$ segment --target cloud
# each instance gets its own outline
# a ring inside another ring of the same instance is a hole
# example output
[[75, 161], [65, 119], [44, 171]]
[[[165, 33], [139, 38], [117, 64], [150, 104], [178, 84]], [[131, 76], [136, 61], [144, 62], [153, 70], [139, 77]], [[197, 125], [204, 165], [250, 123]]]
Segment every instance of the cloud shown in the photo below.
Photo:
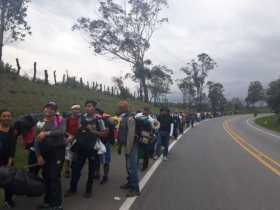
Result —
[[[169, 0], [169, 8], [164, 12], [169, 18], [169, 23], [162, 26], [156, 33], [152, 40], [152, 46], [146, 57], [152, 59], [154, 64], [164, 64], [176, 71], [175, 77], [179, 78], [184, 75], [178, 71], [189, 60], [196, 57], [196, 55], [203, 52], [207, 53], [217, 61], [219, 65], [218, 69], [210, 73], [209, 79], [223, 83], [228, 97], [238, 96], [242, 97], [246, 96], [249, 82], [253, 80], [259, 80], [266, 84], [280, 76], [279, 66], [280, 54], [280, 21], [278, 13], [280, 2], [276, 0], [267, 0], [265, 4], [254, 0], [232, 0], [228, 1], [220, 0]], [[32, 73], [33, 62], [37, 61], [41, 69], [57, 70], [60, 78], [67, 68], [71, 74], [84, 77], [91, 81], [96, 80], [110, 85], [112, 76], [130, 72], [131, 66], [118, 60], [94, 55], [92, 50], [81, 34], [71, 31], [71, 27], [78, 17], [82, 16], [97, 17], [97, 0], [64, 0], [54, 1], [36, 0], [29, 6], [28, 17], [32, 27], [33, 35], [25, 41], [5, 48], [5, 59], [14, 64], [15, 58], [19, 57], [23, 67], [27, 72]], [[174, 85], [171, 100], [180, 100], [178, 88]], [[133, 83], [128, 85], [134, 87]]]

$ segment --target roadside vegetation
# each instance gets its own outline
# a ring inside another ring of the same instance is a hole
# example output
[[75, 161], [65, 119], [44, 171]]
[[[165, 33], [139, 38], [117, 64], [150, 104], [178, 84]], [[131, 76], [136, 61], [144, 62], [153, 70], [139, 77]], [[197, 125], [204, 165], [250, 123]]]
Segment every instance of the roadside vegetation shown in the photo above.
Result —
[[271, 115], [273, 116], [269, 116], [258, 118], [255, 120], [256, 124], [257, 124], [268, 129], [278, 132], [280, 132], [280, 115]]

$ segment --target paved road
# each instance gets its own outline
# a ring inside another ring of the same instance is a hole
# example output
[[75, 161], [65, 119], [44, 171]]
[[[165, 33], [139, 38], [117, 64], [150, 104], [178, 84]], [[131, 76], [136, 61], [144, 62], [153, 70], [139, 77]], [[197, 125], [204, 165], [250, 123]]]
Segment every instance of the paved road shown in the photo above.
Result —
[[[238, 116], [236, 117], [220, 118], [204, 122], [189, 131], [175, 146], [171, 152], [168, 162], [163, 162], [152, 176], [144, 188], [140, 197], [136, 199], [131, 208], [133, 210], [280, 210], [280, 163], [280, 139], [260, 131], [247, 124], [247, 120], [250, 116]], [[125, 192], [119, 189], [119, 185], [125, 181], [125, 171], [123, 158], [114, 154], [110, 183], [105, 186], [96, 185], [93, 198], [88, 200], [84, 199], [79, 195], [73, 198], [65, 200], [65, 210], [118, 210], [125, 200]], [[32, 210], [40, 200], [17, 198], [19, 206], [17, 209], [22, 210]], [[84, 180], [82, 180], [81, 195], [84, 189]], [[65, 180], [64, 188], [67, 189], [67, 180]], [[120, 197], [119, 201], [114, 199], [115, 196]], [[252, 121], [248, 121], [255, 126]]]
[[[274, 173], [238, 144], [225, 131], [223, 127], [223, 122], [227, 119], [221, 118], [202, 123], [189, 132], [175, 147], [170, 156], [170, 161], [161, 165], [144, 190], [141, 197], [137, 199], [132, 208], [134, 210], [242, 210], [280, 210], [280, 177]], [[280, 157], [280, 144], [272, 137], [259, 132], [247, 125], [246, 121], [249, 116], [241, 116], [230, 119], [230, 127], [243, 136], [252, 144], [260, 150], [262, 150], [271, 157], [278, 161]]]

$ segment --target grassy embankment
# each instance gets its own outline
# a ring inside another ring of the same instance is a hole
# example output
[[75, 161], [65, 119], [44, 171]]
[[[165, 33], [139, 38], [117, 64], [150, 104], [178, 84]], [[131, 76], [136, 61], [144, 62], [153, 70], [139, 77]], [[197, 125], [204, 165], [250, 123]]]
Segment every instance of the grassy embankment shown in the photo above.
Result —
[[261, 126], [277, 132], [280, 132], [280, 115], [273, 115], [269, 116], [258, 118], [255, 120], [256, 124], [260, 125]]

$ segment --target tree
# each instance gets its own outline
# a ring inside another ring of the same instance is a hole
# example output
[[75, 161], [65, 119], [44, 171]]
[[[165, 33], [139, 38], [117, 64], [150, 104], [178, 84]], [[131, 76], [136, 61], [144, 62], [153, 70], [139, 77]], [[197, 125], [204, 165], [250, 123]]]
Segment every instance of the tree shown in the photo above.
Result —
[[196, 93], [196, 104], [199, 112], [202, 108], [203, 92], [206, 84], [206, 80], [208, 76], [208, 73], [212, 70], [217, 66], [216, 62], [207, 54], [206, 53], [202, 53], [197, 56], [197, 60], [194, 59], [189, 62], [186, 67], [181, 68], [181, 72], [182, 70], [191, 80], [196, 90], [195, 95]]
[[160, 14], [163, 8], [167, 7], [167, 0], [124, 0], [124, 5], [123, 6], [117, 3], [113, 0], [101, 0], [99, 8], [100, 18], [92, 20], [89, 18], [82, 17], [78, 19], [77, 23], [73, 26], [73, 30], [79, 30], [85, 32], [89, 37], [90, 46], [94, 48], [95, 53], [102, 55], [107, 54], [124, 61], [132, 65], [132, 70], [134, 74], [139, 81], [141, 87], [140, 91], [144, 93], [144, 97], [145, 101], [148, 101], [148, 94], [147, 79], [144, 66], [145, 56], [151, 45], [151, 39], [157, 28], [164, 22], [168, 21], [167, 18], [162, 18]]
[[159, 66], [154, 66], [149, 73], [149, 82], [148, 87], [151, 93], [151, 97], [150, 100], [154, 99], [153, 100], [155, 104], [160, 102], [160, 97], [165, 94], [169, 93], [170, 89], [170, 87], [173, 83], [172, 77], [173, 71], [165, 66], [163, 66], [157, 65]]
[[210, 80], [207, 84], [209, 89], [208, 93], [208, 97], [210, 101], [212, 111], [214, 115], [216, 115], [218, 111], [219, 112], [223, 113], [227, 102], [225, 97], [224, 94], [224, 88], [222, 84], [220, 83], [210, 82]]
[[0, 62], [2, 62], [3, 52], [3, 46], [8, 43], [15, 41], [23, 41], [26, 37], [26, 35], [31, 35], [31, 29], [26, 20], [27, 14], [28, 2], [29, 4], [30, 0], [1, 0], [0, 3]]
[[233, 110], [234, 115], [235, 114], [240, 112], [244, 107], [241, 99], [237, 97], [234, 97], [230, 102], [232, 106]]
[[267, 102], [270, 108], [275, 112], [279, 114], [280, 112], [280, 79], [273, 81], [269, 84], [269, 86], [267, 90]]
[[191, 77], [186, 77], [186, 78], [179, 80], [177, 80], [179, 89], [182, 93], [183, 97], [183, 102], [184, 106], [188, 106], [189, 110], [190, 109], [192, 108], [195, 96], [195, 91], [194, 86], [192, 82]]
[[254, 81], [250, 83], [248, 90], [248, 95], [246, 99], [245, 100], [249, 106], [252, 105], [253, 105], [258, 102], [262, 100], [264, 100], [264, 90], [262, 85], [261, 82], [257, 81]]
[[120, 94], [121, 98], [124, 98], [125, 99], [131, 96], [128, 88], [124, 86], [124, 79], [121, 75], [120, 77], [113, 77], [112, 80], [114, 84], [118, 90], [118, 91]]

